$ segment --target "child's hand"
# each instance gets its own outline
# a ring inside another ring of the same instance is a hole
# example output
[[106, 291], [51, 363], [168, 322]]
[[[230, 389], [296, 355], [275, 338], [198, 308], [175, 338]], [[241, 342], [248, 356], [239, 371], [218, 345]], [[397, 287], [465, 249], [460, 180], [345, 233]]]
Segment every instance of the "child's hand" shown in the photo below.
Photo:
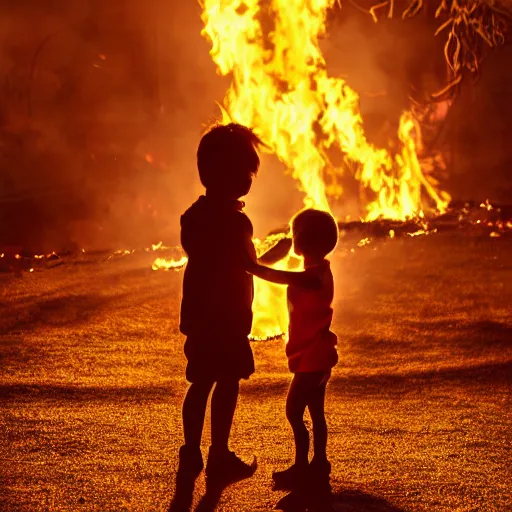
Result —
[[292, 246], [292, 238], [283, 238], [281, 240], [258, 259], [258, 263], [266, 265], [271, 265], [284, 258], [288, 255]]
[[280, 240], [279, 240], [277, 244], [270, 250], [277, 252], [275, 253], [281, 255], [279, 259], [281, 259], [288, 255], [291, 249], [292, 245], [292, 239], [290, 238], [284, 238]]

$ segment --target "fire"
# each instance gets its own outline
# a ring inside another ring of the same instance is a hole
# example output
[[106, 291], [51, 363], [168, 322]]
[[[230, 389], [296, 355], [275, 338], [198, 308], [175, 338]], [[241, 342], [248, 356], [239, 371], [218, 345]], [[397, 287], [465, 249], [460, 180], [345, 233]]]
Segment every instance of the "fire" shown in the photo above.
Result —
[[178, 270], [184, 267], [188, 260], [186, 256], [182, 256], [180, 259], [176, 260], [172, 259], [160, 258], [156, 258], [152, 266], [152, 270]]
[[[342, 195], [340, 179], [345, 172], [353, 172], [369, 196], [363, 216], [368, 220], [380, 218], [404, 219], [423, 215], [423, 209], [445, 210], [450, 198], [447, 193], [437, 190], [437, 182], [422, 169], [421, 161], [422, 143], [420, 127], [411, 110], [404, 112], [400, 119], [397, 139], [401, 148], [395, 152], [372, 145], [366, 138], [359, 106], [359, 96], [342, 78], [328, 76], [326, 63], [318, 42], [326, 31], [326, 13], [337, 0], [204, 0], [201, 18], [205, 24], [202, 33], [213, 45], [210, 53], [220, 75], [231, 75], [231, 84], [223, 102], [223, 121], [231, 120], [252, 127], [298, 182], [298, 186], [304, 194], [304, 206], [330, 211], [330, 204]], [[255, 339], [275, 336], [286, 332], [288, 320], [284, 288], [255, 279], [254, 334]], [[179, 268], [187, 261], [158, 259], [152, 268]], [[300, 268], [300, 260], [290, 255], [278, 268]], [[276, 240], [269, 238], [262, 242], [255, 240], [257, 251], [262, 252]], [[342, 156], [342, 165], [336, 164], [330, 159], [333, 152]]]
[[[289, 319], [286, 304], [286, 289], [284, 286], [271, 283], [255, 278], [254, 283], [253, 324], [251, 335], [252, 339], [259, 340], [278, 337], [287, 332]], [[265, 240], [253, 239], [258, 257], [264, 253], [281, 239], [287, 236], [286, 234], [269, 235]], [[297, 257], [290, 256], [274, 265], [275, 269], [288, 270], [292, 267], [299, 267], [300, 261]]]
[[[372, 196], [366, 205], [365, 219], [371, 220], [381, 217], [404, 219], [422, 214], [422, 209], [431, 205], [439, 211], [444, 211], [449, 201], [448, 194], [436, 190], [436, 182], [422, 171], [419, 155], [422, 149], [421, 131], [411, 111], [402, 113], [397, 137], [401, 144], [401, 150], [394, 153], [385, 149], [377, 148], [367, 141], [359, 108], [359, 95], [341, 78], [328, 76], [325, 61], [319, 46], [319, 40], [326, 32], [326, 12], [337, 0], [274, 0], [267, 2], [256, 0], [204, 0], [202, 16], [204, 27], [202, 34], [212, 42], [211, 54], [220, 75], [231, 75], [231, 85], [224, 99], [223, 108], [229, 119], [253, 128], [299, 183], [299, 187], [304, 193], [304, 206], [330, 211], [330, 202], [342, 196], [340, 177], [349, 169]], [[284, 290], [280, 287], [256, 280], [255, 317], [253, 332], [254, 337], [271, 336], [286, 331], [287, 321]], [[343, 165], [335, 165], [328, 156], [334, 149], [343, 155]], [[289, 257], [279, 268], [290, 268], [292, 261]]]
[[[397, 137], [403, 147], [396, 153], [376, 147], [367, 141], [359, 108], [359, 95], [341, 78], [328, 76], [325, 61], [319, 46], [319, 38], [326, 33], [326, 12], [336, 0], [273, 0], [269, 3], [258, 0], [205, 0], [202, 15], [204, 23], [203, 35], [212, 42], [211, 55], [221, 75], [231, 75], [232, 82], [224, 100], [224, 108], [230, 119], [253, 128], [298, 181], [305, 196], [305, 206], [330, 210], [329, 201], [342, 196], [340, 178], [349, 168], [373, 196], [365, 206], [365, 217], [370, 220], [383, 216], [396, 219], [410, 218], [431, 205], [442, 212], [446, 207], [450, 196], [436, 190], [436, 182], [422, 172], [419, 155], [422, 149], [421, 133], [412, 113], [408, 110], [401, 115]], [[327, 154], [336, 150], [344, 156], [344, 165], [335, 165]], [[262, 20], [273, 27], [264, 29]]]

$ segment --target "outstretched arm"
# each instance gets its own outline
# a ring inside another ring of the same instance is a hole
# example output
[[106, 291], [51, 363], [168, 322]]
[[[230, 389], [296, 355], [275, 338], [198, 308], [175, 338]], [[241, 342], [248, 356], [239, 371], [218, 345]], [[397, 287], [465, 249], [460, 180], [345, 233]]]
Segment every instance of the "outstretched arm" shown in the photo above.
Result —
[[320, 279], [316, 276], [312, 275], [305, 271], [297, 272], [286, 271], [273, 269], [253, 262], [248, 270], [248, 272], [267, 281], [279, 284], [290, 285], [303, 288], [312, 289], [318, 289], [321, 285]]
[[292, 244], [292, 240], [289, 238], [285, 238], [280, 240], [272, 247], [262, 255], [258, 259], [258, 263], [268, 266], [276, 263], [287, 256], [291, 248]]
[[[246, 271], [263, 279], [278, 284], [291, 285], [303, 288], [316, 289], [320, 287], [321, 283], [319, 278], [304, 271], [300, 272], [293, 272], [273, 269], [266, 266], [274, 263], [282, 259], [289, 253], [292, 243], [291, 239], [285, 238], [280, 241], [257, 260], [252, 239], [247, 238], [245, 242], [246, 248], [246, 256], [245, 261]], [[265, 265], [260, 264], [265, 262]]]

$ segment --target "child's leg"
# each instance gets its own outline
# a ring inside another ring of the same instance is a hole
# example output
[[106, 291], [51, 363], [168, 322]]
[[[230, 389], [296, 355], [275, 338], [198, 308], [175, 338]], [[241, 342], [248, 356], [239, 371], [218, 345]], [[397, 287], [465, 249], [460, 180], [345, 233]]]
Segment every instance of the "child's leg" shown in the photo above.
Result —
[[185, 444], [190, 447], [199, 449], [202, 435], [206, 407], [209, 395], [214, 383], [209, 380], [204, 382], [196, 382], [191, 384], [184, 399], [182, 413]]
[[217, 383], [212, 396], [211, 415], [211, 430], [212, 446], [213, 450], [228, 451], [228, 442], [239, 392], [239, 381], [234, 379], [222, 380]]
[[307, 465], [308, 461], [309, 441], [309, 434], [303, 419], [309, 396], [308, 389], [307, 375], [295, 374], [289, 388], [286, 405], [286, 415], [293, 431], [296, 449], [295, 456], [295, 464], [302, 466]]
[[326, 382], [322, 382], [312, 393], [308, 403], [308, 407], [311, 417], [313, 427], [314, 445], [314, 459], [317, 461], [326, 461], [327, 459], [326, 451], [328, 434], [324, 408], [325, 400]]
[[252, 476], [256, 469], [256, 460], [251, 464], [246, 463], [236, 456], [234, 452], [229, 451], [228, 443], [239, 391], [239, 380], [232, 378], [218, 381], [212, 396], [211, 417], [211, 430], [212, 444], [209, 451], [206, 472], [207, 477], [224, 483], [235, 481]]

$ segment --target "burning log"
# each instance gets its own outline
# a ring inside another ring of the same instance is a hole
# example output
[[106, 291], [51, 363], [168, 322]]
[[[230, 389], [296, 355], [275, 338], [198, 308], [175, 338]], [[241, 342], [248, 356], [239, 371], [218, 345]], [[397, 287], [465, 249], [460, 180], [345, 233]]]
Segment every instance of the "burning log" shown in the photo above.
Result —
[[62, 258], [54, 252], [47, 254], [31, 254], [19, 247], [0, 247], [0, 272], [16, 272], [27, 271], [32, 272], [36, 270], [53, 268], [63, 264]]
[[[410, 237], [448, 231], [467, 230], [472, 233], [495, 237], [512, 235], [512, 205], [504, 205], [492, 204], [487, 200], [483, 202], [471, 201], [452, 201], [444, 214], [428, 217], [415, 217], [404, 221], [382, 218], [370, 221], [359, 220], [353, 221], [339, 221], [338, 226], [341, 234], [340, 247], [353, 246], [355, 240], [361, 241], [375, 239]], [[49, 270], [65, 264], [77, 265], [113, 261], [130, 256], [159, 252], [163, 255], [153, 260], [152, 270], [182, 270], [188, 260], [179, 246], [166, 246], [161, 242], [148, 248], [137, 249], [84, 251], [85, 250], [43, 254], [34, 254], [21, 247], [7, 246], [0, 246], [0, 272], [13, 272]], [[290, 225], [285, 225], [272, 230], [263, 240], [254, 240], [258, 254], [264, 253], [282, 238], [289, 235]], [[358, 247], [364, 247], [368, 243], [360, 243]]]
[[[485, 202], [467, 201], [452, 201], [445, 213], [430, 217], [420, 216], [402, 221], [398, 220], [382, 218], [370, 221], [361, 220], [353, 221], [339, 221], [338, 226], [341, 234], [348, 235], [351, 240], [355, 237], [383, 238], [388, 237], [413, 236], [453, 230], [481, 228], [490, 232], [495, 231], [503, 233], [512, 233], [512, 205], [491, 205], [487, 199]], [[289, 231], [289, 225], [272, 231], [265, 240], [269, 240], [277, 235], [286, 235]]]

